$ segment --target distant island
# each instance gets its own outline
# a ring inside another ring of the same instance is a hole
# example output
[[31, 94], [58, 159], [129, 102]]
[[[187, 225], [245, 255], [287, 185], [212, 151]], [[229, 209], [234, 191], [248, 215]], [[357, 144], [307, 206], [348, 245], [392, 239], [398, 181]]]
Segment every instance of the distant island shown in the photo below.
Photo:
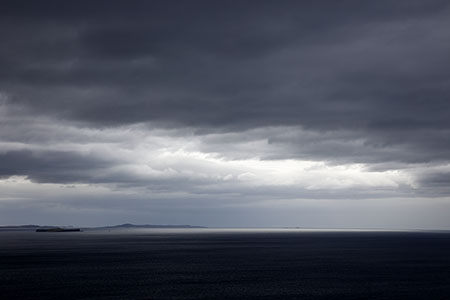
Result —
[[86, 227], [76, 228], [69, 226], [60, 226], [24, 225], [4, 226], [0, 226], [0, 231], [26, 231], [49, 232], [70, 232], [81, 231], [81, 229], [93, 230], [98, 229], [106, 229], [110, 230], [119, 229], [131, 229], [168, 228], [208, 228], [203, 226], [181, 225], [152, 225], [148, 224], [140, 225], [125, 223], [125, 224], [109, 226], [90, 227]]

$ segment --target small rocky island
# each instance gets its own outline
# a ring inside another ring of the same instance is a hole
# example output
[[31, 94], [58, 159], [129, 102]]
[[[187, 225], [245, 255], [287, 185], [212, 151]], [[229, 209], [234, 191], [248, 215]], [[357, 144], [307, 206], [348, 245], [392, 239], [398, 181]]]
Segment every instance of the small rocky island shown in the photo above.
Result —
[[78, 228], [68, 228], [54, 227], [52, 228], [40, 228], [36, 229], [36, 232], [79, 232], [82, 230]]

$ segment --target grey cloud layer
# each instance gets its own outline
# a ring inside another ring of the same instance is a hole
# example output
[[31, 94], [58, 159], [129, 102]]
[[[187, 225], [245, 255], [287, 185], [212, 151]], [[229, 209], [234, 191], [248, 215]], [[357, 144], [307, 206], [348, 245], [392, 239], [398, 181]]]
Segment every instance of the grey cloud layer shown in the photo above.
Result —
[[[437, 188], [426, 194], [447, 193], [448, 169], [424, 172], [425, 168], [448, 164], [450, 159], [450, 4], [446, 1], [243, 1], [234, 3], [223, 1], [139, 1], [131, 3], [112, 1], [62, 3], [58, 1], [20, 2], [4, 2], [0, 15], [0, 89], [7, 106], [20, 109], [20, 117], [2, 122], [1, 142], [22, 143], [0, 153], [0, 176], [24, 175], [38, 182], [82, 182], [149, 185], [153, 189], [193, 189], [201, 185], [213, 185], [214, 181], [187, 178], [186, 174], [175, 179], [142, 178], [122, 166], [127, 164], [116, 157], [63, 149], [37, 149], [28, 145], [39, 145], [42, 139], [62, 143], [65, 134], [46, 123], [53, 136], [35, 128], [15, 125], [36, 118], [49, 118], [55, 128], [70, 121], [72, 127], [105, 129], [142, 123], [173, 130], [192, 129], [201, 139], [196, 150], [217, 154], [229, 160], [252, 157], [269, 160], [288, 159], [322, 160], [334, 164], [365, 163], [373, 170], [409, 169], [414, 164], [420, 169], [415, 176], [422, 185]], [[92, 143], [97, 136], [88, 130], [67, 142], [74, 144]], [[262, 147], [252, 152], [251, 141]]]
[[104, 126], [152, 121], [168, 126], [191, 126], [213, 130], [240, 130], [248, 128], [283, 125], [299, 125], [312, 130], [359, 129], [360, 136], [382, 147], [404, 143], [412, 150], [430, 154], [420, 156], [417, 160], [448, 159], [450, 127], [448, 89], [450, 74], [448, 55], [450, 51], [449, 6], [446, 1], [363, 2], [359, 1], [320, 1], [314, 4], [296, 1], [268, 2], [245, 1], [234, 5], [213, 1], [186, 2], [137, 2], [129, 6], [123, 3], [88, 5], [84, 2], [62, 6], [52, 2], [32, 5], [27, 11], [11, 3], [3, 8], [1, 64], [0, 85], [3, 91], [9, 93], [13, 102], [29, 106], [33, 111]]

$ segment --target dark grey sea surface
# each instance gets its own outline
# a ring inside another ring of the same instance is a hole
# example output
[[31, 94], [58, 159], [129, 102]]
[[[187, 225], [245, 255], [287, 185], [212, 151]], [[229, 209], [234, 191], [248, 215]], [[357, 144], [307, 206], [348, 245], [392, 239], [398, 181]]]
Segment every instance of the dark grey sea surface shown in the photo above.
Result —
[[82, 232], [52, 233], [41, 233], [21, 231], [0, 231], [0, 299], [6, 299], [196, 299], [450, 299], [450, 232], [346, 231], [325, 231], [285, 229], [274, 230], [184, 229], [146, 229], [121, 231], [93, 230]]

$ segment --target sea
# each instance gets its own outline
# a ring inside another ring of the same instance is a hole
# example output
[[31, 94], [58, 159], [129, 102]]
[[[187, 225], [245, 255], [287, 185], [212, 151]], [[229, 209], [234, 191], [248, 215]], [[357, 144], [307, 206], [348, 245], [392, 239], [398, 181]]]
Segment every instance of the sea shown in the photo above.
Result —
[[209, 299], [396, 299], [450, 300], [450, 232], [444, 231], [311, 230], [299, 229], [206, 229], [173, 228], [169, 229], [88, 230], [81, 232], [62, 232], [0, 231], [0, 300], [43, 299]]

